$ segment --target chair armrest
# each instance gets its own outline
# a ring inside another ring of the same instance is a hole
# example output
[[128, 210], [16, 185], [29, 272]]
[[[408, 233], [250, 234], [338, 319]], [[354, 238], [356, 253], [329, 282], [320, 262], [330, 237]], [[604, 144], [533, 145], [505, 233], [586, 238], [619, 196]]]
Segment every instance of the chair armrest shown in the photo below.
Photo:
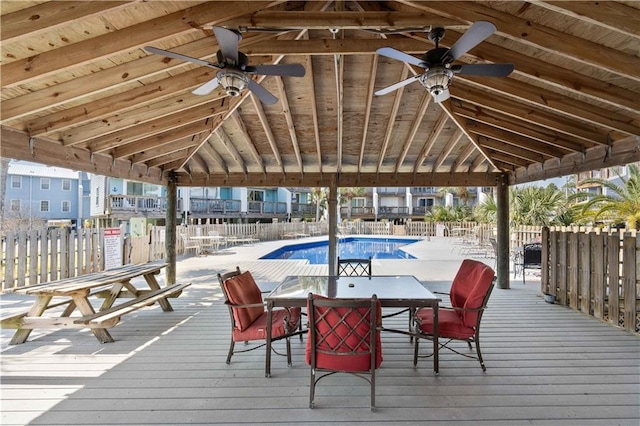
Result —
[[440, 292], [434, 291], [431, 293], [435, 294], [450, 295], [450, 293], [446, 292]]
[[263, 307], [267, 305], [264, 303], [244, 304], [239, 304], [241, 305], [231, 303], [227, 301], [225, 301], [225, 304], [233, 308], [244, 308]]

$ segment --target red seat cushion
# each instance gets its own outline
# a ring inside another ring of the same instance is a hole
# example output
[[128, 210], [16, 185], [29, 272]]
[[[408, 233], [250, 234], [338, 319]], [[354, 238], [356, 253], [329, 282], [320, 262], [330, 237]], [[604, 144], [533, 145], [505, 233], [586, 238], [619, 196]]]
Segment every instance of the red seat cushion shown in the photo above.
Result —
[[[246, 271], [223, 282], [224, 288], [230, 303], [235, 305], [256, 304], [262, 304], [263, 302], [261, 291], [249, 271]], [[252, 324], [257, 319], [266, 311], [263, 305], [249, 308], [232, 308], [235, 322], [240, 331], [247, 330]]]
[[[335, 330], [330, 331], [332, 326], [340, 321], [339, 320], [350, 308], [339, 308], [316, 307], [317, 312], [322, 313], [329, 309], [334, 309], [324, 317], [325, 321], [317, 323], [318, 335], [325, 335], [326, 339], [318, 343], [316, 353], [316, 368], [341, 371], [369, 371], [371, 367], [371, 359], [369, 353], [370, 341], [368, 337], [362, 341], [361, 336], [369, 335], [370, 329], [368, 315], [366, 321], [360, 322], [362, 317], [354, 312], [345, 319], [348, 324], [340, 324]], [[375, 332], [376, 340], [376, 354], [375, 368], [379, 368], [382, 361], [382, 354], [380, 332]], [[311, 365], [312, 343], [309, 335], [306, 347], [306, 362]], [[377, 319], [381, 318], [381, 306], [378, 300]], [[360, 312], [365, 312], [367, 308], [361, 308]], [[326, 353], [333, 350], [338, 353]], [[317, 298], [324, 298], [321, 296], [313, 296]], [[354, 329], [356, 330], [351, 334], [349, 332]]]
[[[272, 340], [282, 336], [294, 330], [300, 318], [301, 312], [301, 308], [290, 308], [289, 311], [282, 309], [272, 311]], [[262, 340], [266, 340], [267, 311], [263, 312], [246, 330], [233, 329], [233, 340], [237, 342], [245, 341]], [[285, 324], [285, 319], [287, 319], [287, 315], [289, 315], [288, 321]]]
[[[466, 326], [463, 322], [461, 316], [455, 310], [444, 308], [440, 308], [438, 314], [439, 336], [447, 338], [464, 339], [472, 337], [475, 332], [474, 328]], [[418, 311], [416, 315], [421, 321], [420, 327], [423, 333], [428, 334], [433, 334], [433, 312], [431, 308], [423, 308]]]
[[[491, 267], [481, 262], [469, 259], [465, 259], [460, 267], [452, 284], [450, 294], [451, 306], [466, 309], [477, 309], [481, 307], [485, 296], [493, 280], [495, 273]], [[468, 327], [475, 327], [478, 319], [478, 312], [461, 311], [463, 323]]]

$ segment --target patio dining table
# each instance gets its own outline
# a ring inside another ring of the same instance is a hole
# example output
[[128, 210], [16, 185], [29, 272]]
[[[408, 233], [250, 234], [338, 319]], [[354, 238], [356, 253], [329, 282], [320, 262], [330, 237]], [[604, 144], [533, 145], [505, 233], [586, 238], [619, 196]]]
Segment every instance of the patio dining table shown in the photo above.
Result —
[[[306, 307], [308, 294], [312, 293], [335, 298], [368, 298], [376, 294], [383, 308], [408, 308], [413, 311], [422, 307], [431, 307], [434, 315], [433, 358], [433, 366], [435, 375], [439, 372], [438, 345], [438, 309], [440, 298], [423, 285], [416, 277], [407, 275], [394, 275], [386, 276], [378, 275], [370, 276], [288, 276], [272, 291], [264, 298], [267, 305], [267, 324], [271, 324], [272, 312], [275, 307]], [[265, 376], [270, 377], [271, 352], [272, 348], [271, 335], [271, 328], [269, 325], [266, 329], [266, 353]], [[384, 328], [384, 321], [382, 330], [404, 334], [414, 337], [411, 331]]]

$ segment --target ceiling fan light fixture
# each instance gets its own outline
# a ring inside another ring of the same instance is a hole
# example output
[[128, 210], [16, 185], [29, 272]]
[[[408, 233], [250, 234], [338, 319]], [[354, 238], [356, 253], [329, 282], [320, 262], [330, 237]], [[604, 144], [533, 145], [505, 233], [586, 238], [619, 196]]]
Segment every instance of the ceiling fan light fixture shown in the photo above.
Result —
[[243, 90], [247, 87], [249, 83], [249, 79], [246, 75], [241, 72], [230, 70], [222, 70], [217, 73], [217, 78], [220, 84], [226, 91], [229, 96], [236, 97], [240, 95]]
[[434, 66], [429, 68], [426, 73], [420, 76], [419, 80], [422, 85], [429, 90], [432, 95], [437, 96], [439, 95], [448, 88], [454, 73], [449, 69], [443, 66]]

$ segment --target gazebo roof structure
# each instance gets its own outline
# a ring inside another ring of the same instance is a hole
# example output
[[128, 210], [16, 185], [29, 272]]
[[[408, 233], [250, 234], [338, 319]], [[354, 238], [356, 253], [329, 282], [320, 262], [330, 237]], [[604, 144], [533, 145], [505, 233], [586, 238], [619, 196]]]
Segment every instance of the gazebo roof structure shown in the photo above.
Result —
[[[490, 2], [368, 1], [2, 1], [1, 12], [2, 64], [1, 155], [128, 179], [163, 184], [175, 178], [180, 186], [493, 186], [500, 176], [516, 184], [640, 160], [640, 4], [632, 1], [618, 2], [495, 1]], [[446, 29], [439, 47], [450, 48], [477, 21], [493, 22], [497, 30], [460, 57], [453, 64], [514, 63], [515, 69], [507, 78], [455, 74], [450, 85], [450, 98], [438, 104], [419, 81], [379, 97], [375, 92], [397, 82], [425, 72], [424, 68], [376, 54], [377, 49], [389, 46], [417, 58], [435, 47], [428, 33], [435, 28]], [[218, 69], [147, 52], [145, 45], [215, 63], [219, 48], [213, 27], [237, 30], [243, 36], [238, 45], [250, 64], [303, 64], [305, 77], [249, 76], [279, 100], [267, 105], [246, 89], [233, 98], [220, 86], [207, 95], [194, 95], [192, 91], [217, 76]]]

